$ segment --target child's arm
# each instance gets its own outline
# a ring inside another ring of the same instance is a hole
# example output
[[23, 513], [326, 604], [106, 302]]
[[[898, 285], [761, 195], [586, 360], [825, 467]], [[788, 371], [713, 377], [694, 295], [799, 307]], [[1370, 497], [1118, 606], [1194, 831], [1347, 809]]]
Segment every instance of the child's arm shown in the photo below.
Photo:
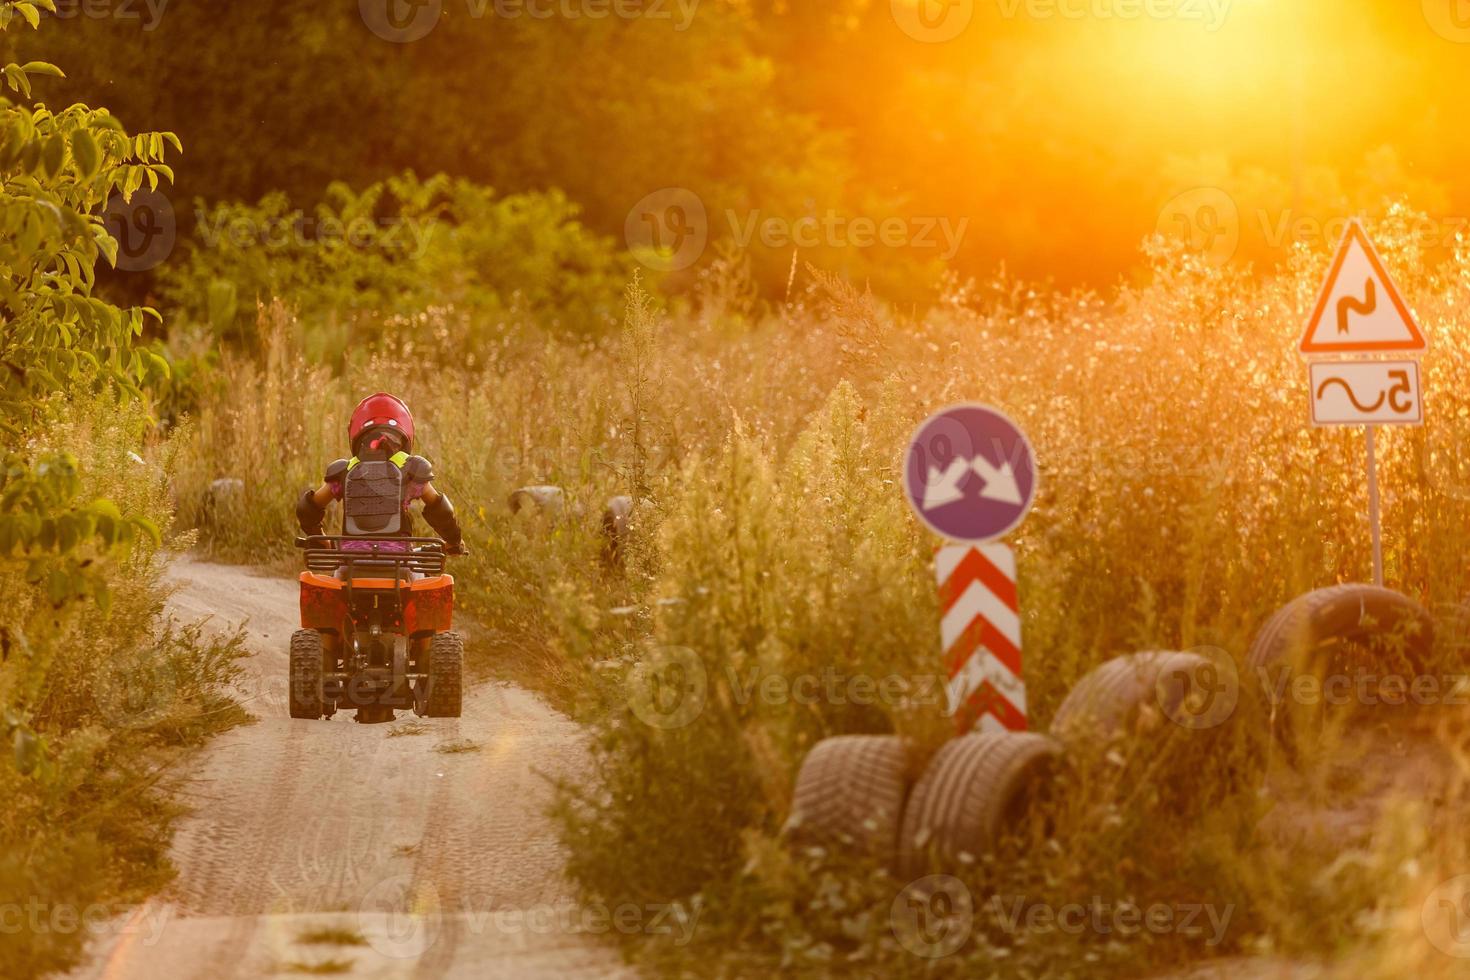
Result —
[[449, 553], [457, 553], [461, 551], [463, 543], [462, 531], [455, 516], [453, 505], [447, 496], [440, 492], [429, 483], [424, 483], [422, 494], [424, 519], [445, 542]]
[[324, 481], [316, 490], [306, 489], [295, 506], [298, 522], [304, 533], [310, 536], [323, 534], [323, 526], [327, 505], [338, 496], [342, 478], [346, 474], [348, 464], [346, 460], [338, 460], [328, 467]]

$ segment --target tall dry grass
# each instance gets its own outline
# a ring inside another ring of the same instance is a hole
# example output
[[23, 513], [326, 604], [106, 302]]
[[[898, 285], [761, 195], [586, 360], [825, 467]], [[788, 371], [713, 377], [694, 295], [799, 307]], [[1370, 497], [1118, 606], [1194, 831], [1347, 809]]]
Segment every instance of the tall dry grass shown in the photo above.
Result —
[[[1264, 618], [1301, 591], [1370, 576], [1361, 432], [1312, 429], [1296, 340], [1329, 255], [1298, 250], [1277, 270], [1221, 269], [1158, 242], [1149, 246], [1147, 281], [1108, 293], [1056, 293], [1003, 279], [954, 287], [935, 311], [910, 317], [841, 282], [808, 273], [786, 301], [758, 314], [727, 281], [688, 308], [665, 311], [633, 294], [621, 337], [570, 342], [513, 323], [467, 330], [451, 309], [380, 325], [381, 344], [343, 377], [302, 362], [291, 316], [278, 308], [263, 316], [265, 360], [227, 360], [230, 391], [200, 407], [178, 485], [180, 504], [216, 555], [279, 559], [289, 551], [294, 495], [345, 449], [342, 428], [357, 397], [380, 388], [403, 392], [419, 418], [422, 446], [466, 520], [475, 557], [458, 569], [464, 605], [493, 631], [492, 656], [508, 658], [591, 728], [599, 783], [566, 790], [561, 811], [574, 874], [590, 894], [612, 901], [675, 901], [701, 912], [699, 956], [738, 954], [788, 970], [955, 974], [980, 968], [1008, 976], [1129, 974], [1225, 952], [1372, 956], [1364, 915], [1382, 915], [1462, 857], [1450, 849], [1391, 889], [1373, 875], [1412, 859], [1427, 819], [1391, 807], [1358, 862], [1334, 867], [1330, 840], [1287, 844], [1261, 829], [1271, 800], [1260, 793], [1268, 751], [1248, 711], [1206, 743], [1169, 732], [1164, 763], [1151, 763], [1158, 731], [1102, 757], [1115, 770], [1064, 773], [1050, 829], [1011, 861], [966, 872], [975, 895], [1020, 894], [1055, 904], [1099, 894], [1115, 902], [1207, 902], [1236, 911], [1218, 947], [1184, 935], [1019, 937], [995, 928], [943, 962], [920, 960], [896, 943], [887, 912], [901, 881], [828, 855], [790, 856], [778, 839], [795, 770], [815, 739], [846, 731], [899, 731], [932, 748], [946, 733], [941, 705], [921, 694], [938, 663], [929, 538], [905, 511], [897, 477], [905, 437], [928, 411], [958, 399], [992, 402], [1023, 422], [1038, 450], [1042, 494], [1017, 535], [1032, 721], [1042, 729], [1064, 694], [1100, 660], [1142, 648], [1219, 647], [1239, 659]], [[1470, 472], [1459, 456], [1470, 430], [1470, 335], [1463, 317], [1470, 251], [1430, 269], [1415, 251], [1411, 214], [1397, 209], [1371, 232], [1433, 342], [1424, 362], [1429, 425], [1385, 432], [1380, 441], [1387, 582], [1444, 612], [1466, 593], [1462, 529], [1470, 515]], [[704, 709], [681, 727], [647, 724], [629, 690], [670, 657], [708, 678]], [[901, 677], [897, 691], [863, 706], [826, 695], [809, 705], [780, 700], [782, 684], [835, 669], [848, 677]], [[605, 567], [596, 530], [603, 500], [616, 492], [639, 497], [627, 567]], [[545, 481], [566, 487], [570, 505], [559, 519], [512, 517], [504, 501], [512, 487]], [[226, 476], [246, 481], [233, 510], [209, 501], [208, 482]], [[639, 947], [652, 961], [688, 955], [653, 937]], [[1464, 669], [1459, 647], [1441, 649], [1441, 666]], [[1353, 788], [1342, 780], [1317, 795], [1338, 801]], [[774, 700], [748, 682], [773, 677]], [[467, 349], [459, 336], [496, 337]]]

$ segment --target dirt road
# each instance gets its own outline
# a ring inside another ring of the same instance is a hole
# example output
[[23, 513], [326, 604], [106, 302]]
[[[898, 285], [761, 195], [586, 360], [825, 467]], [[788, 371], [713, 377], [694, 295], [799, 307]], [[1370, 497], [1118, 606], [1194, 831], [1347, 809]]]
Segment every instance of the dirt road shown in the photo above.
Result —
[[181, 559], [171, 573], [179, 589], [171, 608], [181, 622], [212, 616], [220, 628], [247, 623], [250, 654], [244, 696], [257, 722], [221, 736], [203, 752], [186, 794], [195, 812], [180, 824], [171, 855], [180, 872], [176, 883], [93, 948], [91, 963], [73, 976], [85, 978], [220, 978], [299, 972], [338, 972], [355, 977], [630, 976], [606, 935], [611, 927], [604, 910], [577, 907], [561, 875], [562, 854], [544, 810], [551, 793], [545, 776], [575, 776], [585, 763], [578, 727], [523, 689], [485, 683], [466, 691], [463, 719], [425, 720], [402, 714], [394, 725], [359, 725], [343, 712], [330, 721], [291, 720], [285, 707], [286, 648], [297, 619], [295, 581]]

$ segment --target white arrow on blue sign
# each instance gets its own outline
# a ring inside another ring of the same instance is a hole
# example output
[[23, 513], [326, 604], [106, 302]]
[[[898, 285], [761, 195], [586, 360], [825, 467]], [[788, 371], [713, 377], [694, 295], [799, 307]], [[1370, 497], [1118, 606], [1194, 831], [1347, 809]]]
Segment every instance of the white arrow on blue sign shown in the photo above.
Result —
[[993, 541], [1005, 536], [1022, 523], [1034, 501], [1038, 482], [1033, 449], [1021, 429], [1002, 412], [983, 404], [959, 404], [947, 408], [930, 417], [914, 433], [905, 457], [903, 474], [906, 493], [919, 520], [938, 534], [953, 541], [975, 543]]

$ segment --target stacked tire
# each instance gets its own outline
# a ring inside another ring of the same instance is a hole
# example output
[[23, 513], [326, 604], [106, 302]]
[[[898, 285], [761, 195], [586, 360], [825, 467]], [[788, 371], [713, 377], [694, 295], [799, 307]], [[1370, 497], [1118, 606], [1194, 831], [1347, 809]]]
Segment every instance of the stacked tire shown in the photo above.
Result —
[[[1312, 591], [1290, 602], [1270, 618], [1254, 638], [1245, 663], [1256, 699], [1268, 717], [1272, 737], [1292, 759], [1299, 761], [1306, 746], [1327, 723], [1330, 684], [1335, 680], [1348, 681], [1356, 691], [1364, 681], [1374, 683], [1385, 673], [1417, 674], [1429, 663], [1435, 636], [1435, 620], [1421, 604], [1397, 592], [1376, 586], [1347, 584]], [[1300, 680], [1307, 680], [1311, 698], [1297, 699], [1293, 691]]]
[[797, 776], [789, 832], [792, 841], [855, 853], [898, 868], [905, 873], [917, 873], [932, 860], [947, 863], [989, 853], [1009, 827], [1025, 818], [1048, 769], [1062, 753], [1060, 744], [1040, 733], [972, 733], [944, 744], [914, 781], [909, 747], [898, 736], [843, 736], [822, 740], [807, 756]]
[[[1213, 657], [1198, 652], [1148, 651], [1113, 658], [1086, 674], [1062, 702], [1053, 719], [1051, 735], [1027, 732], [970, 732], [944, 744], [918, 773], [911, 747], [895, 735], [847, 735], [822, 740], [808, 754], [797, 776], [788, 831], [792, 842], [854, 852], [892, 866], [902, 875], [922, 874], [927, 868], [973, 862], [992, 852], [1010, 830], [1034, 823], [1063, 756], [1085, 758], [1131, 737], [1145, 754], [1154, 753], [1168, 740], [1222, 727], [1240, 711], [1253, 712], [1263, 703], [1265, 684], [1242, 684], [1235, 662], [1222, 653]], [[1396, 658], [1416, 669], [1427, 663], [1434, 638], [1434, 620], [1418, 602], [1391, 590], [1365, 585], [1342, 585], [1314, 591], [1291, 601], [1268, 620], [1253, 640], [1244, 664], [1248, 679], [1260, 679], [1272, 668], [1321, 671], [1325, 665], [1340, 667], [1343, 652], [1390, 645]], [[1208, 736], [1186, 744], [1209, 748], [1222, 743]], [[1242, 687], [1256, 694], [1242, 699]]]

